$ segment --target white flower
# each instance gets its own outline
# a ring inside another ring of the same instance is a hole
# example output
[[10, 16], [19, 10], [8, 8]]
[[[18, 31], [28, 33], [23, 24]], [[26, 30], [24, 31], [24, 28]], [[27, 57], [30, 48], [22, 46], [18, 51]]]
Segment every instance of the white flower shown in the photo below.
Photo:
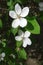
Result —
[[43, 7], [43, 2], [39, 2], [39, 6], [42, 7]]
[[29, 38], [31, 33], [29, 31], [25, 31], [25, 34], [23, 31], [19, 30], [19, 36], [17, 36], [16, 35], [15, 40], [20, 41], [22, 40], [23, 42], [23, 47], [27, 47], [27, 45], [31, 45], [31, 40]]
[[4, 52], [0, 54], [0, 61], [3, 61], [5, 56], [5, 53]]
[[4, 52], [0, 55], [3, 57], [5, 57], [5, 53]]
[[23, 17], [26, 17], [27, 16], [29, 12], [29, 8], [28, 7], [24, 7], [22, 10], [20, 6], [18, 3], [15, 5], [15, 11], [11, 10], [13, 11], [9, 11], [9, 16], [14, 19], [12, 23], [12, 27], [15, 28], [17, 28], [19, 26], [23, 28], [24, 27], [27, 25], [27, 20]]
[[39, 10], [42, 11], [43, 11], [43, 2], [39, 2]]

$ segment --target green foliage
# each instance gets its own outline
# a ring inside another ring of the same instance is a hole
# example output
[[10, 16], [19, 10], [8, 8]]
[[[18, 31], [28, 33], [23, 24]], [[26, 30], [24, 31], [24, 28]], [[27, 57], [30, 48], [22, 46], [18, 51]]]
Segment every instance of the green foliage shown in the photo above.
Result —
[[8, 30], [6, 33], [6, 37], [8, 38], [10, 36], [11, 32], [11, 30]]
[[0, 28], [2, 28], [2, 20], [0, 18]]
[[43, 16], [41, 16], [40, 19], [43, 23]]
[[39, 3], [41, 1], [39, 0], [35, 0], [33, 1]]
[[42, 22], [43, 22], [43, 11], [40, 12], [40, 17], [39, 17]]
[[6, 45], [6, 39], [2, 39], [2, 42], [1, 42], [4, 48]]
[[18, 3], [22, 4], [20, 3], [22, 3], [21, 0], [15, 0], [15, 4]]
[[14, 6], [13, 0], [11, 0], [7, 2], [7, 5], [11, 11], [13, 8], [13, 4]]
[[3, 47], [7, 46], [6, 45], [6, 43], [4, 42], [2, 42]]
[[18, 57], [25, 60], [27, 59], [27, 54], [25, 50], [23, 49], [22, 49], [18, 51]]
[[15, 28], [11, 28], [11, 32], [13, 33], [14, 37], [18, 31], [18, 28], [14, 29]]
[[25, 0], [19, 0], [19, 3], [21, 1], [21, 4], [24, 4], [28, 1]]
[[35, 18], [31, 19], [32, 18], [28, 19], [28, 24], [26, 28], [26, 30], [30, 31], [32, 34], [40, 34], [40, 27], [36, 19]]
[[15, 62], [13, 62], [10, 60], [9, 62], [8, 60], [8, 65], [15, 65]]
[[9, 57], [11, 53], [13, 53], [12, 49], [6, 46], [4, 49], [4, 51], [6, 54], [6, 58], [9, 59], [11, 59]]
[[17, 47], [21, 47], [22, 43], [22, 41], [17, 41], [16, 44]]

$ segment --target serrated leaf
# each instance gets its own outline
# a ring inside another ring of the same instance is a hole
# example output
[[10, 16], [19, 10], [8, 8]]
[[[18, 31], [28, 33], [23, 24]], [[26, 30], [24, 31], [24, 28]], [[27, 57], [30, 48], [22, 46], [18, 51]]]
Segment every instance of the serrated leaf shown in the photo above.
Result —
[[28, 19], [28, 24], [26, 28], [26, 30], [30, 31], [32, 34], [40, 34], [40, 27], [36, 19]]

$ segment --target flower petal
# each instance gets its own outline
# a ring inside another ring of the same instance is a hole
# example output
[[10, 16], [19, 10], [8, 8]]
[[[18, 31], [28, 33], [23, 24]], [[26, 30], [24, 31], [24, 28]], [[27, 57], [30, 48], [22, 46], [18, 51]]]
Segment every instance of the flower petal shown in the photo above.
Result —
[[27, 44], [30, 45], [32, 44], [31, 40], [28, 38], [27, 39]]
[[9, 11], [9, 16], [12, 18], [17, 18], [17, 16], [15, 12], [13, 11]]
[[31, 33], [28, 31], [26, 31], [24, 35], [24, 37], [29, 37]]
[[21, 12], [21, 8], [19, 4], [17, 3], [15, 6], [15, 12], [19, 15]]
[[23, 41], [23, 47], [26, 47], [27, 45], [31, 45], [31, 40], [29, 38], [25, 38]]
[[1, 56], [4, 57], [5, 57], [5, 53], [2, 53]]
[[1, 60], [3, 61], [4, 59], [2, 56]]
[[22, 40], [21, 36], [17, 36], [16, 35], [15, 40], [20, 41]]
[[40, 7], [39, 10], [42, 11], [43, 11], [43, 7]]
[[21, 16], [22, 17], [26, 17], [27, 16], [29, 12], [29, 8], [28, 7], [24, 7], [22, 10], [20, 17]]
[[39, 7], [43, 7], [43, 2], [39, 2]]
[[20, 25], [22, 28], [26, 26], [27, 24], [27, 20], [24, 18], [20, 18]]
[[12, 26], [13, 28], [17, 28], [19, 25], [19, 19], [17, 19], [12, 22]]
[[23, 46], [24, 48], [27, 47], [27, 42], [26, 44], [25, 40], [23, 40]]

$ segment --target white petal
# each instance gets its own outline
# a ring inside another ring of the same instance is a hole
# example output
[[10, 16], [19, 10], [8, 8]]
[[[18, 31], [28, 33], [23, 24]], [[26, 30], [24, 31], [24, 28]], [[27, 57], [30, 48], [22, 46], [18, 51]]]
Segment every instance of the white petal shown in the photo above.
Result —
[[21, 13], [21, 8], [19, 4], [16, 4], [15, 6], [15, 10], [18, 15]]
[[1, 60], [3, 61], [4, 59], [2, 56]]
[[17, 28], [19, 25], [19, 19], [17, 19], [12, 22], [12, 26], [13, 28]]
[[31, 45], [32, 43], [30, 39], [28, 38], [24, 39], [27, 40], [27, 45]]
[[17, 36], [16, 35], [15, 40], [20, 41], [22, 40], [21, 36]]
[[27, 20], [24, 18], [20, 18], [20, 25], [22, 28], [26, 26], [27, 24]]
[[39, 5], [41, 7], [43, 7], [43, 2], [40, 2]]
[[2, 53], [1, 56], [4, 57], [5, 57], [5, 53]]
[[26, 48], [27, 46], [27, 44], [25, 43], [23, 43], [23, 47]]
[[26, 47], [27, 45], [31, 45], [31, 40], [29, 38], [25, 38], [23, 41], [23, 47]]
[[15, 12], [13, 11], [9, 11], [9, 16], [12, 18], [17, 18], [17, 16]]
[[23, 40], [23, 46], [24, 48], [27, 47], [27, 42], [26, 44], [25, 40]]
[[24, 7], [22, 10], [20, 17], [21, 16], [22, 17], [26, 17], [27, 16], [29, 12], [29, 8], [28, 7]]
[[43, 7], [40, 7], [39, 10], [42, 11], [43, 11]]
[[24, 37], [29, 37], [31, 33], [28, 31], [26, 31], [24, 35]]

